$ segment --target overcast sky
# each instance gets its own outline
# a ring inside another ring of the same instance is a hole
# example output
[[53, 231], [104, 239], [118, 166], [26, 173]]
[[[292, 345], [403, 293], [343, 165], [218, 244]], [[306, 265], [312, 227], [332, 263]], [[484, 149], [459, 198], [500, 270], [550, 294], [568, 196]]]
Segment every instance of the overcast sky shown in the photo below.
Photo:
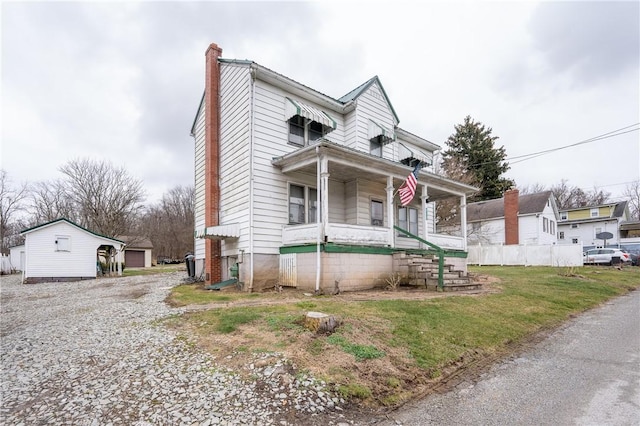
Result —
[[157, 201], [165, 191], [177, 185], [193, 185], [193, 140], [189, 133], [204, 87], [204, 54], [211, 41], [222, 47], [224, 58], [249, 59], [337, 99], [375, 75], [379, 77], [399, 117], [401, 127], [446, 148], [445, 142], [467, 115], [491, 128], [510, 158], [573, 144], [626, 127], [626, 134], [553, 152], [524, 162], [514, 158], [506, 175], [520, 186], [539, 184], [551, 186], [563, 180], [587, 190], [598, 188], [619, 196], [628, 182], [640, 179], [640, 29], [640, 2], [270, 2], [3, 2], [1, 6], [2, 140], [1, 165], [15, 182], [59, 179], [59, 167], [72, 158], [108, 159], [143, 181], [151, 203]]

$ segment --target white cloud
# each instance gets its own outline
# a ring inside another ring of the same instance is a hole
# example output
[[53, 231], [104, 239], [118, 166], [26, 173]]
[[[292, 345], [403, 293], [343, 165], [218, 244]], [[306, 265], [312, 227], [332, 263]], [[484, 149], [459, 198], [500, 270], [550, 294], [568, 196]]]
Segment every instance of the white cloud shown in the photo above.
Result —
[[[446, 139], [467, 114], [491, 128], [510, 156], [566, 145], [639, 121], [638, 13], [628, 13], [639, 4], [520, 2], [397, 2], [236, 2], [118, 2], [112, 3], [50, 2], [2, 3], [2, 165], [16, 181], [58, 178], [57, 168], [69, 159], [86, 156], [106, 158], [144, 180], [151, 202], [174, 186], [193, 183], [193, 142], [188, 133], [204, 87], [204, 52], [211, 41], [223, 47], [223, 57], [252, 60], [337, 99], [374, 75], [379, 76], [401, 120], [400, 126], [443, 146]], [[521, 184], [556, 184], [562, 179], [586, 188], [640, 179], [640, 146], [637, 132], [624, 136], [558, 152], [514, 165], [507, 175]], [[618, 194], [624, 186], [605, 187]]]

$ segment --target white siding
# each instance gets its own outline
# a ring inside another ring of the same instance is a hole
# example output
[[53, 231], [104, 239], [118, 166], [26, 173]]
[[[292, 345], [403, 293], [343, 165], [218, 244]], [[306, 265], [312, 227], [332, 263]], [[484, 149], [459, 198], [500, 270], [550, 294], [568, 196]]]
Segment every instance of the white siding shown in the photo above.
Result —
[[[369, 153], [370, 149], [370, 142], [368, 136], [369, 120], [372, 120], [392, 131], [396, 124], [392, 111], [383, 94], [379, 86], [374, 83], [363, 93], [358, 97], [356, 110], [357, 122], [355, 132], [356, 142], [356, 146], [349, 145], [361, 151]], [[383, 157], [391, 160], [394, 156], [394, 144], [386, 144], [383, 150]]]
[[251, 83], [249, 69], [246, 65], [226, 64], [221, 64], [220, 103], [220, 215], [219, 220], [220, 224], [240, 223], [240, 236], [238, 240], [222, 240], [222, 256], [236, 255], [238, 249], [249, 249], [249, 175], [250, 165], [249, 161], [250, 131]]
[[[195, 229], [201, 229], [205, 227], [205, 134], [205, 105], [204, 100], [200, 109], [199, 114], [196, 118], [196, 123], [194, 131], [195, 141], [195, 162], [194, 166], [195, 172], [195, 201], [194, 210], [195, 214], [194, 221], [194, 225]], [[205, 244], [203, 239], [195, 239], [194, 243], [195, 259], [204, 259], [205, 255]]]
[[[60, 222], [29, 232], [26, 236], [25, 246], [26, 252], [25, 278], [44, 277], [96, 277], [97, 250], [100, 245], [109, 243], [109, 240], [103, 239], [64, 222]], [[70, 238], [70, 251], [56, 251], [56, 236], [65, 236]]]
[[[288, 186], [289, 182], [303, 184], [316, 188], [316, 176], [290, 175], [286, 176], [271, 164], [272, 159], [294, 151], [300, 148], [288, 144], [288, 125], [285, 119], [285, 96], [291, 96], [279, 89], [257, 79], [255, 88], [254, 127], [254, 158], [252, 163], [254, 175], [254, 249], [255, 253], [277, 254], [282, 243], [282, 226], [288, 224]], [[324, 138], [339, 144], [344, 144], [344, 130], [342, 116], [306, 99], [298, 99], [303, 103], [325, 111], [337, 122], [337, 127]], [[329, 212], [331, 221], [343, 214], [338, 213], [333, 209]], [[340, 193], [341, 189], [330, 182], [330, 192], [333, 192], [332, 185]]]

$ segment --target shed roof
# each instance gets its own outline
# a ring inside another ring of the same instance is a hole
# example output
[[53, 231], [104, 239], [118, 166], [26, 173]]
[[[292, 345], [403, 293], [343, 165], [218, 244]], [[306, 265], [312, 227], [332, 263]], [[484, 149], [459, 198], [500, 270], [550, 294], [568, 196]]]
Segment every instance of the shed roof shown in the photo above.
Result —
[[79, 229], [83, 231], [98, 237], [122, 244], [125, 244], [125, 242], [121, 240], [113, 238], [94, 232], [75, 223], [65, 218], [59, 218], [52, 221], [41, 224], [25, 229], [20, 232], [21, 235], [27, 234], [44, 228], [52, 226], [59, 223], [66, 223]]
[[118, 238], [126, 243], [128, 249], [153, 249], [153, 245], [151, 241], [147, 237], [141, 236], [118, 236]]

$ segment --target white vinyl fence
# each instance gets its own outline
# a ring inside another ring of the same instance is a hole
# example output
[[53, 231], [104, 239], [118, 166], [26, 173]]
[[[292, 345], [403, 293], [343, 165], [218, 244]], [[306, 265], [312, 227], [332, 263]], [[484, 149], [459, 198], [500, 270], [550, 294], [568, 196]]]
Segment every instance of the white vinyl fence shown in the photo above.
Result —
[[554, 266], [558, 267], [573, 266], [583, 266], [582, 245], [488, 245], [484, 246], [480, 245], [469, 245], [468, 251], [467, 263], [479, 265], [513, 265], [536, 266]]

